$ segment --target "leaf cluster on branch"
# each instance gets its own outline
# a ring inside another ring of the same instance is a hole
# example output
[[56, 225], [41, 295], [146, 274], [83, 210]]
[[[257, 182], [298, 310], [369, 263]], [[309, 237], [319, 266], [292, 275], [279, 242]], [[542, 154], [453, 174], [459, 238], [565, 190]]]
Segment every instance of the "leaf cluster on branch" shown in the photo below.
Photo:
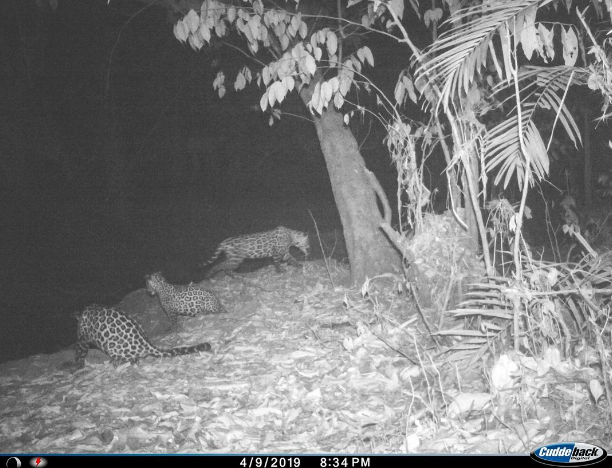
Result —
[[[265, 88], [260, 100], [260, 106], [263, 112], [283, 102], [288, 93], [309, 84], [319, 70], [325, 76], [317, 81], [316, 87], [308, 106], [311, 111], [320, 114], [332, 103], [338, 111], [343, 107], [347, 95], [353, 86], [359, 86], [359, 78], [365, 65], [374, 66], [374, 57], [370, 47], [360, 44], [359, 36], [390, 8], [396, 8], [398, 12], [403, 13], [403, 2], [367, 2], [365, 6], [357, 8], [358, 2], [352, 1], [334, 17], [328, 17], [321, 14], [302, 14], [297, 1], [294, 13], [288, 9], [266, 8], [261, 0], [249, 0], [243, 8], [225, 4], [215, 0], [205, 0], [199, 11], [191, 10], [174, 26], [174, 34], [179, 41], [190, 44], [194, 50], [200, 50], [216, 39], [223, 40], [233, 30], [244, 37], [251, 59], [256, 62], [258, 70], [254, 72], [247, 65], [239, 70], [233, 84], [235, 90], [241, 90], [255, 78], [258, 85]], [[213, 85], [221, 98], [226, 92], [226, 76], [223, 71], [219, 71]], [[360, 23], [348, 18], [362, 15]], [[261, 56], [265, 53], [271, 56], [272, 60], [266, 60]]]

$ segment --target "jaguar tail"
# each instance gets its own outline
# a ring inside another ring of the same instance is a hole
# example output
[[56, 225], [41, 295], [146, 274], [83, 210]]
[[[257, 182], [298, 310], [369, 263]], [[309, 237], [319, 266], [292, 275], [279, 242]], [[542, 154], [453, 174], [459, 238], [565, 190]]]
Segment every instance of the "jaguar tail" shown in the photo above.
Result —
[[171, 357], [181, 355], [192, 354], [198, 352], [207, 351], [205, 352], [211, 351], [212, 348], [210, 344], [206, 342], [195, 345], [166, 349], [156, 348], [155, 357]]

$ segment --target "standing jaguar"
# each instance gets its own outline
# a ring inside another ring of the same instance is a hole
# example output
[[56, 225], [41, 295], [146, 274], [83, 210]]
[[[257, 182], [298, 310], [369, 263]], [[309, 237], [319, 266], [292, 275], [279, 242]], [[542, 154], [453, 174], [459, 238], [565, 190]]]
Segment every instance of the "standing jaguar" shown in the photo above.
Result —
[[94, 345], [111, 357], [114, 363], [128, 361], [134, 363], [139, 359], [147, 356], [162, 357], [169, 357], [211, 350], [211, 346], [208, 342], [192, 346], [172, 348], [168, 349], [156, 347], [150, 342], [139, 323], [134, 319], [119, 309], [94, 305], [86, 307], [84, 311], [75, 313], [75, 316], [78, 320], [78, 338], [75, 359], [78, 367], [83, 367], [90, 343]]
[[213, 266], [204, 277], [209, 278], [221, 270], [235, 270], [244, 259], [256, 259], [272, 257], [276, 271], [282, 272], [280, 265], [282, 260], [298, 267], [298, 261], [290, 254], [290, 247], [294, 246], [301, 250], [307, 256], [309, 252], [309, 239], [306, 233], [279, 226], [274, 230], [230, 238], [221, 242], [210, 259], [200, 266], [203, 268], [215, 262], [221, 254], [225, 252], [225, 260]]
[[210, 314], [224, 313], [226, 311], [214, 294], [197, 285], [173, 285], [167, 282], [163, 277], [160, 272], [145, 277], [146, 281], [147, 292], [152, 296], [157, 294], [160, 300], [162, 307], [171, 321], [171, 328], [176, 325], [178, 315], [194, 317], [199, 313]]

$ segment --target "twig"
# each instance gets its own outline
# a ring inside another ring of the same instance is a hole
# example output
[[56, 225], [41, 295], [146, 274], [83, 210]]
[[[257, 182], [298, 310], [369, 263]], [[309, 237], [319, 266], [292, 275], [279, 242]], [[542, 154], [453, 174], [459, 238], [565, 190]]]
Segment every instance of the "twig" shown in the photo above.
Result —
[[414, 298], [418, 313], [422, 320], [428, 332], [432, 338], [439, 350], [441, 350], [438, 340], [437, 336], [433, 334], [432, 330], [425, 317], [418, 301], [418, 298], [413, 284], [409, 283]]
[[418, 365], [418, 363], [416, 362], [405, 353], [397, 348], [393, 345], [389, 343], [386, 339], [374, 331], [370, 326], [366, 324], [371, 333], [384, 343], [390, 348], [405, 358], [409, 361], [414, 365]]
[[326, 345], [325, 344], [321, 339], [316, 332], [312, 327], [308, 327], [311, 331], [315, 337], [320, 343], [323, 347], [330, 349], [331, 349], [331, 347]]
[[325, 266], [328, 276], [333, 287], [335, 288], [335, 284], [332, 277], [330, 269], [328, 257], [326, 257], [325, 251], [324, 251], [317, 223], [310, 209], [308, 209], [308, 211], [313, 221], [317, 235], [317, 236], [323, 257], [324, 258]]

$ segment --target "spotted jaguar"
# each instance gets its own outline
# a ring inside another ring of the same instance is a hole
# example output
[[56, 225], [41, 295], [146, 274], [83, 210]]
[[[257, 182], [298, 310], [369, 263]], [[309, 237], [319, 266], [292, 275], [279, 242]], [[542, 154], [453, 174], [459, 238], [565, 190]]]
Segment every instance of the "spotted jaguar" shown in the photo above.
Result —
[[147, 292], [152, 296], [157, 294], [160, 300], [162, 307], [171, 321], [171, 328], [176, 325], [178, 315], [194, 317], [199, 313], [208, 314], [212, 314], [225, 313], [226, 311], [215, 295], [198, 285], [172, 285], [165, 280], [161, 273], [158, 272], [146, 277], [146, 282]]
[[154, 346], [149, 340], [138, 322], [122, 311], [116, 308], [109, 308], [93, 305], [75, 314], [78, 321], [78, 338], [75, 359], [78, 367], [82, 367], [89, 349], [89, 345], [93, 344], [109, 356], [114, 363], [129, 362], [135, 363], [139, 359], [147, 356], [162, 357], [170, 357], [211, 350], [211, 344], [203, 343], [192, 346], [166, 349]]
[[220, 243], [210, 259], [201, 265], [201, 269], [212, 264], [224, 253], [226, 258], [221, 262], [215, 265], [206, 273], [205, 277], [209, 278], [222, 270], [234, 270], [246, 259], [258, 259], [271, 257], [277, 272], [283, 272], [280, 266], [281, 260], [296, 266], [300, 265], [290, 252], [290, 247], [294, 246], [299, 249], [307, 256], [310, 248], [308, 235], [300, 231], [293, 230], [280, 226], [274, 230], [230, 238]]

